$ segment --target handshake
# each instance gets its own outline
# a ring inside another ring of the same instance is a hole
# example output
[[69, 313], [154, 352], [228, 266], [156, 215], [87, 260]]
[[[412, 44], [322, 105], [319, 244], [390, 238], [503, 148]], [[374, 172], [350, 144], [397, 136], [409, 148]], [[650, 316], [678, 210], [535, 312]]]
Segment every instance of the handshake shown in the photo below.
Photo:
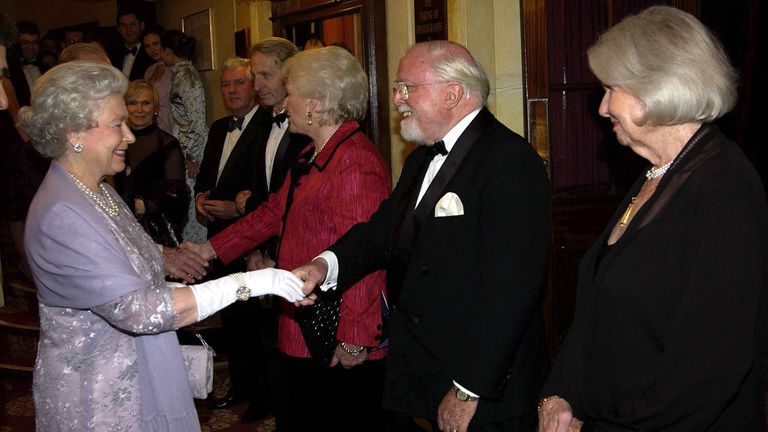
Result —
[[[324, 259], [318, 259], [297, 268], [291, 272], [272, 268], [241, 273], [216, 280], [223, 282], [228, 279], [248, 288], [250, 297], [272, 294], [277, 295], [298, 306], [307, 306], [313, 304], [317, 296], [312, 292], [327, 278], [328, 266]], [[166, 273], [170, 276], [181, 280], [187, 284], [191, 284], [203, 278], [206, 274], [205, 270], [210, 260], [216, 258], [215, 252], [208, 242], [198, 243], [186, 242], [177, 248], [164, 248], [164, 254]], [[195, 285], [199, 287], [209, 283]], [[243, 280], [232, 279], [236, 277]]]

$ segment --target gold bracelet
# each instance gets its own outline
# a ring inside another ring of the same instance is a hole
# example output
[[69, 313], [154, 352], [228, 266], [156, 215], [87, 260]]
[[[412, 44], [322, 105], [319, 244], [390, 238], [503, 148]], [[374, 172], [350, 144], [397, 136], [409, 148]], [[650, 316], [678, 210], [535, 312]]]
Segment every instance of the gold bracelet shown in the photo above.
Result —
[[354, 357], [356, 357], [365, 350], [365, 346], [360, 346], [360, 348], [356, 349], [350, 349], [347, 344], [343, 343], [345, 342], [340, 342], [340, 345], [343, 350]]
[[549, 401], [555, 399], [563, 399], [556, 395], [550, 395], [540, 400], [537, 406], [537, 412], [540, 413], [544, 405]]

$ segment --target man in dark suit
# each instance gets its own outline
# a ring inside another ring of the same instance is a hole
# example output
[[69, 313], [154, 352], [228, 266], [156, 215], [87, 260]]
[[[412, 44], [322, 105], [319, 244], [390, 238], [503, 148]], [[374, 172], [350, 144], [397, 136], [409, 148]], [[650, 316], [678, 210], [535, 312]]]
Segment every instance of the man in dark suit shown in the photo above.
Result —
[[331, 289], [336, 281], [340, 290], [376, 269], [386, 268], [391, 315], [389, 321], [390, 351], [387, 364], [384, 407], [400, 413], [428, 419], [441, 431], [532, 431], [536, 425], [536, 402], [547, 364], [540, 304], [545, 276], [549, 211], [549, 184], [541, 159], [523, 138], [506, 128], [484, 107], [490, 87], [485, 74], [465, 47], [448, 41], [432, 41], [412, 46], [400, 61], [393, 99], [401, 115], [401, 134], [404, 139], [422, 144], [406, 159], [397, 187], [367, 223], [357, 225], [313, 262], [293, 271], [306, 281], [304, 291], [309, 294], [320, 283], [320, 290]]
[[139, 79], [143, 79], [146, 69], [155, 62], [149, 56], [143, 48], [141, 38], [145, 25], [139, 16], [137, 12], [129, 9], [125, 9], [118, 12], [117, 19], [117, 31], [123, 41], [123, 45], [109, 56], [112, 63], [112, 65], [121, 70], [131, 81]]
[[35, 23], [28, 21], [20, 21], [16, 23], [17, 33], [16, 45], [13, 50], [9, 59], [9, 66], [10, 76], [16, 95], [17, 100], [20, 106], [25, 106], [30, 104], [31, 91], [34, 85], [37, 80], [45, 70], [42, 68], [38, 58], [39, 52], [39, 28]]
[[[211, 126], [195, 185], [195, 204], [198, 213], [208, 220], [208, 236], [214, 235], [239, 219], [240, 215], [234, 202], [237, 192], [256, 187], [261, 191], [264, 174], [255, 169], [254, 158], [263, 160], [265, 147], [271, 124], [271, 115], [267, 110], [259, 106], [253, 83], [249, 59], [231, 58], [224, 63], [220, 81], [222, 95], [226, 108], [232, 115], [216, 120]], [[211, 402], [211, 408], [223, 408], [247, 401], [251, 403], [250, 413], [243, 420], [255, 420], [266, 416], [270, 403], [263, 373], [264, 349], [260, 343], [252, 343], [254, 330], [265, 315], [271, 315], [270, 311], [263, 310], [257, 298], [226, 307], [221, 313], [222, 324], [229, 355], [230, 388], [227, 397]], [[245, 270], [243, 261], [237, 261], [227, 266], [213, 266], [211, 273], [215, 277]]]
[[[241, 59], [228, 61], [224, 67], [221, 84], [225, 103], [233, 116], [218, 120], [211, 127], [195, 188], [197, 211], [209, 220], [208, 233], [209, 238], [233, 223], [242, 215], [255, 208], [282, 185], [289, 166], [309, 141], [287, 132], [285, 116], [274, 116], [274, 111], [281, 112], [285, 91], [282, 86], [281, 63], [298, 51], [288, 40], [281, 39], [277, 43], [268, 40], [254, 46], [251, 60]], [[270, 302], [253, 299], [229, 307], [222, 312], [222, 321], [229, 343], [229, 367], [231, 386], [227, 396], [211, 403], [210, 408], [226, 408], [247, 400], [251, 402], [242, 419], [245, 423], [263, 418], [272, 407], [277, 389], [269, 382], [274, 365], [260, 366], [275, 361], [276, 311]], [[274, 266], [273, 258], [276, 239], [270, 239], [250, 254], [248, 270]], [[226, 138], [237, 132], [226, 132], [241, 119], [244, 119], [243, 132], [225, 163], [222, 151]], [[243, 271], [243, 261], [237, 261], [221, 270], [227, 273]], [[263, 56], [269, 56], [270, 78], [265, 85]], [[235, 108], [246, 100], [250, 100], [248, 113], [253, 113], [250, 122], [248, 115]], [[253, 328], [258, 328], [259, 336], [253, 337]], [[247, 77], [247, 87], [241, 82]]]
[[248, 213], [256, 208], [265, 200], [268, 193], [277, 191], [282, 185], [291, 163], [296, 160], [300, 152], [310, 141], [306, 136], [292, 133], [288, 131], [288, 121], [283, 104], [286, 94], [282, 79], [282, 66], [284, 62], [298, 52], [298, 48], [291, 42], [286, 39], [275, 37], [270, 37], [261, 41], [252, 47], [250, 58], [251, 62], [251, 70], [254, 76], [254, 86], [262, 106], [270, 108], [273, 119], [266, 149], [266, 161], [256, 161], [265, 171], [267, 188], [260, 191], [251, 188], [252, 194], [244, 194], [240, 196], [243, 213]]

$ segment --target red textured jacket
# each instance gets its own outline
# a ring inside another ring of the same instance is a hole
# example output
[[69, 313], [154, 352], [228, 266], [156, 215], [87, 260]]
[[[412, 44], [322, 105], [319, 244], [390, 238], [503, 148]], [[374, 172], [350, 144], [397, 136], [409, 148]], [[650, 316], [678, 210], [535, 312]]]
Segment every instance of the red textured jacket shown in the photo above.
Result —
[[[381, 155], [360, 129], [357, 121], [351, 120], [344, 123], [330, 139], [294, 192], [294, 198], [280, 245], [279, 268], [290, 270], [310, 261], [338, 239], [354, 224], [366, 221], [390, 193], [391, 183], [389, 172]], [[385, 271], [378, 271], [369, 275], [350, 287], [343, 295], [337, 339], [347, 343], [372, 347], [377, 346], [382, 324], [381, 309], [381, 294], [386, 292]], [[280, 235], [290, 181], [290, 174], [280, 189], [258, 208], [209, 240], [221, 261], [228, 263], [244, 254], [270, 237]], [[285, 301], [281, 301], [278, 340], [279, 349], [287, 355], [306, 358], [310, 357], [299, 328], [294, 318], [296, 307]], [[386, 355], [386, 349], [371, 353], [370, 359], [380, 359]]]

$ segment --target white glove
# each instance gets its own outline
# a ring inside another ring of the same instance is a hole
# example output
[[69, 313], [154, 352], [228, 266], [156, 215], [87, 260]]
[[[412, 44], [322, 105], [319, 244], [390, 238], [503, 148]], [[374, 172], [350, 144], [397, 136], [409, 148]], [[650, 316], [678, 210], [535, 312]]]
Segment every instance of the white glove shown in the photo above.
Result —
[[273, 268], [264, 269], [246, 272], [244, 274], [245, 284], [251, 292], [250, 296], [277, 295], [285, 299], [290, 302], [300, 301], [305, 297], [301, 289], [304, 282], [289, 271]]
[[280, 296], [291, 302], [302, 300], [304, 296], [301, 290], [302, 281], [289, 271], [272, 268], [253, 271], [226, 276], [215, 280], [190, 286], [196, 299], [198, 311], [198, 321], [203, 320], [214, 313], [235, 302], [238, 298], [237, 291], [242, 282], [250, 291], [250, 297], [272, 294]]

